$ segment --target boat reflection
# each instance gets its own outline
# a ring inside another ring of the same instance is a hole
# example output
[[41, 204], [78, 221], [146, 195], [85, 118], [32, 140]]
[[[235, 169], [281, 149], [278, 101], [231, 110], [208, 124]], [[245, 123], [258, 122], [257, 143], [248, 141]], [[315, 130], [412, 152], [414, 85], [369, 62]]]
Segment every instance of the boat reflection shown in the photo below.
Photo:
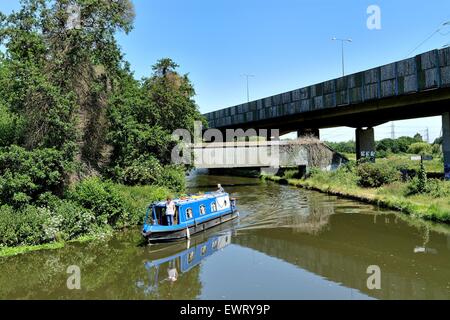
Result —
[[137, 287], [143, 290], [146, 295], [154, 294], [158, 294], [159, 286], [168, 282], [173, 284], [178, 281], [180, 275], [186, 274], [201, 263], [205, 259], [211, 256], [231, 244], [232, 231], [227, 231], [227, 232], [217, 235], [209, 237], [206, 241], [202, 240], [199, 241], [200, 243], [192, 247], [190, 245], [190, 241], [188, 242], [187, 249], [169, 256], [150, 261], [146, 261], [144, 264], [148, 274], [148, 284], [146, 285], [144, 281], [140, 281], [137, 283]]

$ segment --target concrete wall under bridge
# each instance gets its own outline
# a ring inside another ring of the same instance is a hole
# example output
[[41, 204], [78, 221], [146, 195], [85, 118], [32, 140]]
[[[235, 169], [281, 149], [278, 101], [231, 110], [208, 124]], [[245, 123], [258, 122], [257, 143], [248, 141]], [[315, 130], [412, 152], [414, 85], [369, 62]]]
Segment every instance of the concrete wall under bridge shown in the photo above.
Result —
[[215, 169], [238, 168], [272, 168], [279, 169], [283, 168], [314, 167], [318, 167], [324, 170], [334, 170], [349, 161], [344, 156], [334, 151], [319, 140], [311, 138], [289, 141], [240, 142], [216, 143], [205, 143], [192, 145], [191, 148], [194, 155], [194, 166], [198, 169]]

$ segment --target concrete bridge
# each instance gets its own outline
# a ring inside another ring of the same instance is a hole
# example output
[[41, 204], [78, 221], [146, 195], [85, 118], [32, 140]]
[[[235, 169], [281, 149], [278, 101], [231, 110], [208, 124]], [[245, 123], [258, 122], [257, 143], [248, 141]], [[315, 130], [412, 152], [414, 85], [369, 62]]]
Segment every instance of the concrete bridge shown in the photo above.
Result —
[[297, 132], [299, 137], [310, 133], [319, 138], [319, 129], [343, 126], [356, 128], [357, 158], [375, 155], [374, 127], [390, 121], [442, 115], [443, 120], [444, 150], [446, 169], [446, 175], [450, 177], [450, 48], [425, 52], [418, 56], [339, 78], [232, 107], [205, 114], [210, 127], [222, 130], [231, 129], [279, 129], [281, 134]]
[[255, 141], [229, 142], [223, 143], [219, 142], [194, 144], [190, 146], [194, 157], [194, 166], [198, 169], [250, 168], [273, 168], [273, 169], [306, 167], [319, 167], [325, 170], [333, 170], [347, 162], [346, 158], [328, 147], [317, 139], [303, 139], [294, 141]]

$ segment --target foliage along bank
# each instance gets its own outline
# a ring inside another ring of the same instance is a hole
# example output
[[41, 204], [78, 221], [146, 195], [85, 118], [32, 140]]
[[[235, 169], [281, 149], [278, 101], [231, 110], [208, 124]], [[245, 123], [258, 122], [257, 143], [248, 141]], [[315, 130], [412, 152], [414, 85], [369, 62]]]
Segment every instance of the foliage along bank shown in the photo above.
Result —
[[[67, 27], [69, 1], [21, 0], [21, 9], [8, 15], [0, 14], [0, 43], [5, 49], [0, 55], [0, 248], [27, 245], [41, 245], [61, 240], [65, 241], [141, 223], [145, 205], [154, 200], [163, 198], [170, 192], [182, 192], [185, 187], [185, 173], [188, 168], [171, 165], [171, 149], [175, 146], [170, 134], [177, 128], [193, 129], [193, 121], [203, 119], [194, 100], [195, 90], [188, 77], [177, 72], [178, 64], [167, 58], [158, 61], [147, 78], [137, 81], [116, 40], [117, 32], [129, 33], [133, 28], [134, 8], [130, 0], [76, 0], [70, 2], [80, 6], [80, 28]], [[137, 208], [130, 200], [134, 196], [129, 190], [134, 190], [141, 195], [141, 207]]]
[[325, 172], [314, 168], [305, 178], [296, 177], [296, 171], [286, 171], [283, 176], [262, 176], [263, 179], [313, 190], [365, 202], [403, 212], [422, 219], [445, 223], [450, 223], [450, 183], [437, 179], [428, 179], [423, 165], [415, 177], [402, 177], [398, 168], [394, 166], [387, 166], [383, 164], [364, 163], [357, 166], [353, 161], [348, 164], [333, 172]]

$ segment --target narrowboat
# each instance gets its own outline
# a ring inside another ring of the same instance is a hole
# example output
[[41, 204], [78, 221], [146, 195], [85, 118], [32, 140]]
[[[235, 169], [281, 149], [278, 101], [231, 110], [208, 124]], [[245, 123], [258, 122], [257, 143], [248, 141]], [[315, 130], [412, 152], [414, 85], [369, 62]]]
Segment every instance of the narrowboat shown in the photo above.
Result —
[[236, 207], [236, 199], [231, 199], [228, 193], [224, 192], [212, 192], [203, 194], [195, 195], [173, 200], [176, 208], [173, 225], [168, 225], [168, 220], [165, 213], [166, 209], [166, 201], [154, 203], [148, 207], [143, 227], [142, 234], [149, 243], [158, 242], [167, 242], [188, 239], [193, 235], [237, 218], [239, 214]]

